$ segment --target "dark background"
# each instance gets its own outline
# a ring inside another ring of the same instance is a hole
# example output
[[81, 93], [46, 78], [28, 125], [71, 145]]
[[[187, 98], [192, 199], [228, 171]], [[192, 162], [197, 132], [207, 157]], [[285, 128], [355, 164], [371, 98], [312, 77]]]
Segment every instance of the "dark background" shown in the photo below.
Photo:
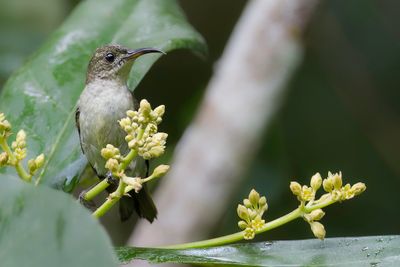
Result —
[[[266, 131], [258, 154], [249, 168], [240, 191], [236, 195], [217, 229], [213, 230], [213, 235], [236, 231], [236, 206], [253, 187], [267, 196], [270, 208], [266, 215], [266, 220], [271, 220], [295, 208], [298, 204], [288, 188], [289, 182], [295, 179], [306, 184], [317, 170], [325, 177], [328, 171], [342, 171], [345, 181], [352, 183], [362, 181], [367, 184], [367, 191], [355, 200], [326, 208], [327, 215], [323, 220], [328, 237], [387, 234], [398, 234], [400, 222], [399, 214], [400, 164], [400, 74], [400, 2], [395, 0], [339, 0], [335, 1], [321, 1], [310, 23], [304, 39], [305, 51], [303, 61], [290, 82], [279, 111]], [[193, 26], [206, 38], [209, 48], [209, 58], [202, 60], [183, 50], [171, 53], [157, 62], [136, 91], [138, 98], [148, 98], [153, 105], [164, 104], [168, 107], [162, 129], [170, 134], [167, 158], [171, 156], [175, 145], [194, 115], [217, 62], [246, 1], [212, 0], [202, 1], [186, 0], [180, 2]], [[58, 0], [0, 0], [0, 87], [4, 84], [7, 77], [29, 57], [64, 19], [78, 1]], [[261, 236], [262, 240], [308, 238], [312, 236], [306, 223], [299, 220]]]

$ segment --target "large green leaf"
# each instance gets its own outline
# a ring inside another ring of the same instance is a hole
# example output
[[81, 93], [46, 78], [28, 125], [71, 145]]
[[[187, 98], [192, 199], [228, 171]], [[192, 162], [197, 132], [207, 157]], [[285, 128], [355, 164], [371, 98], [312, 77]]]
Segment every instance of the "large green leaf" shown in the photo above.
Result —
[[261, 243], [239, 244], [228, 246], [200, 249], [190, 249], [182, 250], [143, 248], [133, 248], [125, 247], [117, 249], [117, 253], [121, 262], [126, 263], [134, 259], [139, 259], [146, 260], [152, 263], [181, 263], [205, 265], [256, 266], [400, 266], [400, 236], [372, 236], [368, 237], [346, 238], [330, 238], [323, 241], [317, 240], [280, 241]]
[[[28, 134], [29, 158], [43, 151], [47, 157], [47, 161], [40, 176], [40, 182], [48, 184], [54, 187], [61, 188], [70, 183], [81, 171], [86, 164], [85, 158], [81, 154], [77, 133], [74, 125], [74, 113], [77, 100], [84, 86], [87, 64], [95, 48], [107, 43], [117, 43], [133, 48], [152, 46], [168, 52], [175, 49], [184, 48], [190, 49], [199, 54], [205, 54], [206, 47], [202, 37], [187, 23], [184, 16], [175, 0], [88, 0], [81, 3], [64, 23], [53, 35], [50, 39], [23, 67], [10, 78], [3, 89], [0, 101], [0, 110], [5, 113], [15, 129], [24, 128]], [[136, 61], [129, 83], [133, 90], [154, 62], [161, 56], [158, 55], [147, 55]], [[7, 176], [15, 176], [14, 170], [9, 168], [0, 170]]]
[[105, 232], [95, 219], [91, 217], [88, 211], [82, 207], [69, 195], [46, 187], [35, 187], [20, 180], [1, 177], [0, 198], [0, 265], [5, 267], [38, 266], [88, 266], [105, 267], [116, 266], [117, 260], [114, 254], [111, 243]]

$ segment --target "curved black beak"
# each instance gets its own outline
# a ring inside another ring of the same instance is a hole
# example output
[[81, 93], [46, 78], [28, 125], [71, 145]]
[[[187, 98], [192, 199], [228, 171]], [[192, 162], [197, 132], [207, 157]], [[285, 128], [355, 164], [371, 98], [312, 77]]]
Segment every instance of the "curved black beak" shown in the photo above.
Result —
[[166, 53], [158, 49], [152, 48], [141, 48], [139, 49], [128, 51], [127, 55], [125, 58], [129, 60], [135, 59], [141, 56], [142, 55], [150, 53], [161, 53], [165, 55], [166, 55]]

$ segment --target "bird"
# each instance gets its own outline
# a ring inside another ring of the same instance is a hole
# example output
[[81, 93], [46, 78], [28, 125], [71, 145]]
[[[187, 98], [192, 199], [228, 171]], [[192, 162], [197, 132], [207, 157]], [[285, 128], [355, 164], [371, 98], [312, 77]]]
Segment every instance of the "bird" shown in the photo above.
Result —
[[[114, 191], [117, 186], [111, 174], [105, 167], [106, 160], [101, 155], [101, 149], [110, 144], [118, 148], [123, 155], [130, 151], [125, 140], [126, 133], [118, 126], [118, 120], [124, 118], [127, 110], [137, 110], [138, 104], [132, 92], [128, 87], [127, 80], [135, 60], [142, 55], [150, 53], [165, 53], [157, 48], [141, 48], [132, 50], [117, 44], [111, 44], [97, 48], [89, 62], [87, 70], [85, 86], [79, 98], [75, 115], [81, 148], [89, 163], [99, 178], [110, 180], [109, 192]], [[133, 192], [128, 196], [123, 196], [120, 201], [119, 206], [120, 217], [122, 221], [129, 219], [135, 210], [139, 217], [147, 219], [151, 224], [157, 215], [157, 209], [145, 185], [138, 193]], [[138, 156], [129, 166], [126, 171], [127, 175], [134, 177], [143, 177], [148, 174], [149, 163]]]

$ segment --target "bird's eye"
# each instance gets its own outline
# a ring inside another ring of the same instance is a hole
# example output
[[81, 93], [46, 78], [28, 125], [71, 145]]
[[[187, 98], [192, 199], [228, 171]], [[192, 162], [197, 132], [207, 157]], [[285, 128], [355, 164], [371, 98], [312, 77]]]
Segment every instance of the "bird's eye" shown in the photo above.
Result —
[[107, 53], [105, 57], [106, 60], [111, 63], [115, 60], [115, 57], [113, 53]]

